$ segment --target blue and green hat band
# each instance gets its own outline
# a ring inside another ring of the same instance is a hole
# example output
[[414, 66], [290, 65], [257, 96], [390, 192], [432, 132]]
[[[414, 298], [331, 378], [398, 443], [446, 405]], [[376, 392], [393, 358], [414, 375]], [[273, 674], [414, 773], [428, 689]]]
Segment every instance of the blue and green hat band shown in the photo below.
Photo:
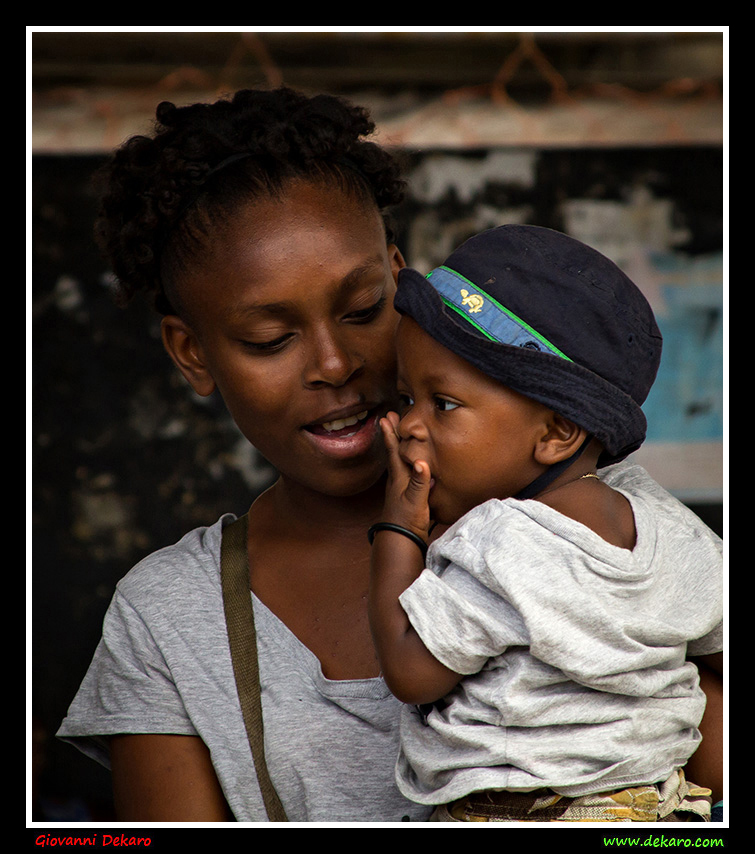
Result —
[[503, 344], [548, 352], [563, 359], [571, 361], [564, 353], [524, 321], [483, 290], [457, 272], [448, 267], [442, 266], [432, 271], [426, 278], [438, 292], [446, 305], [460, 315], [481, 333], [489, 339]]

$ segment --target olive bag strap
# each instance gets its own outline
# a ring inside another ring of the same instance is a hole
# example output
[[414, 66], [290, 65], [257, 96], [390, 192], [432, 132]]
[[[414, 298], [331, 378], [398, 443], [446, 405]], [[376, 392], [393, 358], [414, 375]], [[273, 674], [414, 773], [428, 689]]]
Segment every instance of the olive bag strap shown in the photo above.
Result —
[[247, 553], [247, 535], [248, 521], [246, 513], [223, 529], [221, 544], [221, 582], [229, 643], [239, 700], [263, 799], [269, 820], [276, 822], [288, 822], [285, 811], [269, 776], [265, 759], [257, 648], [252, 599], [249, 584], [249, 571]]

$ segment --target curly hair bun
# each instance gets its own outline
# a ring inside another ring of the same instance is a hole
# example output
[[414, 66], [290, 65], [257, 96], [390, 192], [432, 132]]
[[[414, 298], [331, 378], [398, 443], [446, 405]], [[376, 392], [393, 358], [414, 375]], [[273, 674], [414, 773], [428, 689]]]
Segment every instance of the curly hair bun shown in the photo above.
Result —
[[105, 184], [95, 234], [120, 284], [124, 302], [140, 291], [152, 295], [159, 310], [170, 311], [161, 282], [161, 266], [166, 253], [185, 264], [197, 246], [199, 220], [205, 228], [236, 205], [262, 194], [276, 192], [293, 176], [344, 182], [371, 198], [382, 213], [402, 200], [405, 186], [395, 157], [367, 138], [376, 128], [365, 109], [331, 95], [308, 96], [284, 87], [273, 90], [244, 90], [214, 102], [177, 106], [168, 100], [157, 104], [154, 135], [133, 137], [117, 150], [101, 176]]

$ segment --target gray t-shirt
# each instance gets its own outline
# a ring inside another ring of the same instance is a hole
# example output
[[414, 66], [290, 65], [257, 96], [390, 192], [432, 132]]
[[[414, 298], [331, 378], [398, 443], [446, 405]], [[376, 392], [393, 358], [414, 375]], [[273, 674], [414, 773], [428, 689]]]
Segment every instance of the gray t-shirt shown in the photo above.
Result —
[[[219, 562], [221, 526], [235, 518], [227, 514], [211, 527], [195, 529], [178, 542], [147, 557], [120, 580], [103, 624], [103, 635], [87, 674], [57, 734], [108, 767], [107, 735], [123, 733], [163, 733], [199, 735], [210, 750], [214, 767], [230, 807], [237, 821], [266, 821], [235, 686], [223, 611]], [[267, 608], [253, 596], [257, 632], [267, 763], [290, 822], [384, 822], [425, 820], [430, 810], [407, 801], [397, 790], [394, 774], [401, 704], [390, 693], [382, 678], [340, 681], [325, 679], [316, 656]]]
[[401, 595], [401, 603], [428, 649], [446, 666], [466, 676], [446, 699], [447, 707], [432, 711], [424, 724], [414, 708], [406, 707], [402, 716], [402, 751], [398, 765], [398, 786], [410, 799], [429, 804], [445, 803], [480, 789], [529, 790], [547, 786], [568, 797], [663, 780], [692, 755], [701, 738], [697, 728], [706, 704], [695, 667], [685, 658], [722, 650], [722, 541], [636, 465], [623, 464], [604, 471], [600, 477], [631, 500], [638, 538], [633, 552], [612, 546], [586, 527], [537, 501], [492, 500], [472, 510], [429, 548], [427, 570]]

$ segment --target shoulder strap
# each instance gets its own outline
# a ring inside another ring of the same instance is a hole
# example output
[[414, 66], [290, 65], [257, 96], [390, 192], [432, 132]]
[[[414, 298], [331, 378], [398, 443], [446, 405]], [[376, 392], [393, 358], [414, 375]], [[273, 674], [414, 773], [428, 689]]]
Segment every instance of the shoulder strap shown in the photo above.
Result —
[[256, 636], [247, 557], [247, 532], [248, 520], [246, 514], [224, 528], [221, 543], [221, 581], [230, 649], [240, 703], [259, 783], [269, 820], [280, 822], [288, 821], [285, 812], [269, 776], [265, 760]]

